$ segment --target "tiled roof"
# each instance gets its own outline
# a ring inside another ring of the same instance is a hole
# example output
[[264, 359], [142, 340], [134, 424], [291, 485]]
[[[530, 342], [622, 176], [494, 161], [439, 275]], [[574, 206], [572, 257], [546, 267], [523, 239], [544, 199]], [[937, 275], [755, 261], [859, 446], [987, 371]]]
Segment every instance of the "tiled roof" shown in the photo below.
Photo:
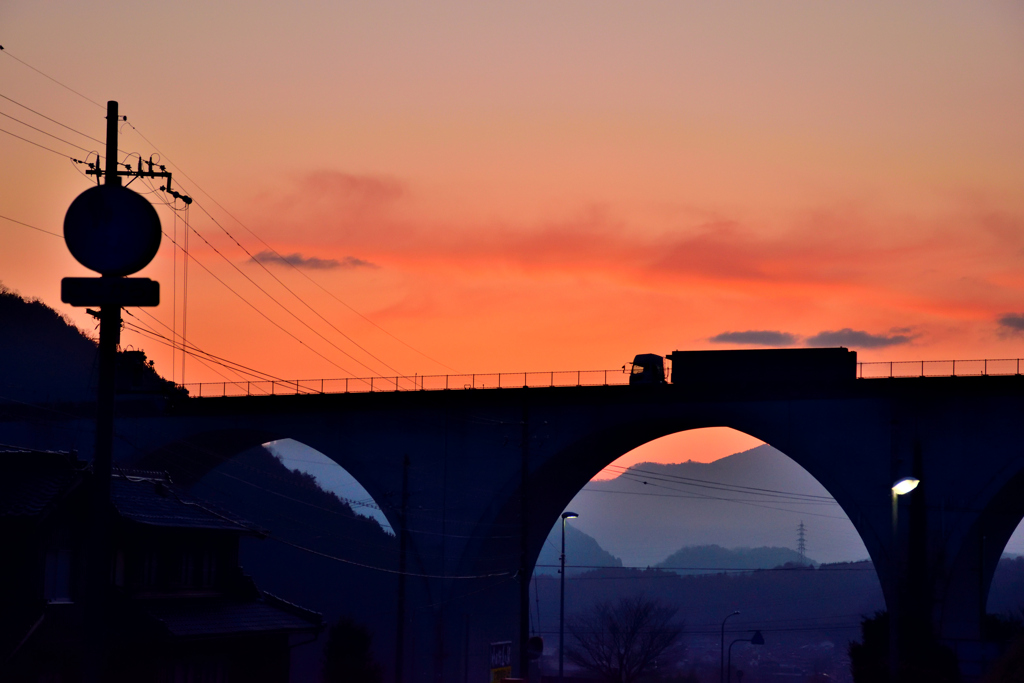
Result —
[[29, 517], [41, 514], [52, 503], [71, 487], [82, 471], [73, 457], [63, 453], [35, 451], [0, 451], [0, 517]]
[[255, 533], [259, 533], [257, 530], [205, 503], [189, 497], [174, 488], [165, 477], [143, 476], [139, 473], [125, 472], [115, 472], [111, 485], [111, 499], [118, 513], [124, 518], [140, 524], [165, 527], [226, 530]]
[[289, 609], [278, 601], [259, 600], [242, 602], [216, 598], [156, 601], [142, 605], [143, 610], [161, 623], [173, 637], [186, 637], [277, 632], [310, 631], [320, 627], [320, 615], [296, 607]]

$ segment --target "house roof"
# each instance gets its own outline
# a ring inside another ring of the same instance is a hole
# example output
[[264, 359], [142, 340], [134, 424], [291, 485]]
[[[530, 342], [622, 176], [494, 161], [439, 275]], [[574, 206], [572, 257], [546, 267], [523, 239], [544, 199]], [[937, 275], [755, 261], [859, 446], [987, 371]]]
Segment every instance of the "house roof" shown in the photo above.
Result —
[[125, 470], [116, 470], [113, 475], [111, 483], [111, 501], [122, 518], [141, 524], [163, 527], [223, 530], [257, 534], [262, 532], [204, 502], [190, 497], [174, 488], [166, 474]]
[[1, 450], [0, 456], [0, 517], [15, 518], [33, 517], [41, 514], [75, 484], [84, 470], [84, 466], [71, 454], [57, 452], [21, 450]]
[[[260, 535], [264, 532], [208, 504], [193, 498], [175, 489], [166, 473], [115, 469], [111, 482], [111, 503], [122, 518], [136, 523], [161, 527], [222, 530]], [[42, 515], [78, 483], [91, 477], [89, 467], [73, 454], [57, 452], [21, 450], [0, 450], [0, 519], [29, 518]]]
[[231, 635], [252, 633], [311, 631], [319, 628], [322, 621], [320, 614], [303, 609], [267, 595], [263, 595], [259, 600], [243, 601], [216, 598], [206, 599], [152, 601], [141, 606], [143, 610], [162, 624], [172, 637], [185, 637]]

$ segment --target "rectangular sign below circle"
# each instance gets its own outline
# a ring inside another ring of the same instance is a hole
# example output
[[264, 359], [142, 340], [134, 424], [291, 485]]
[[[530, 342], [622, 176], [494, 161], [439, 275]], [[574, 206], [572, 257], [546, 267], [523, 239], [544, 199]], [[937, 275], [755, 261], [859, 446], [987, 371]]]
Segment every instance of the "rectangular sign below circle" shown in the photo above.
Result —
[[61, 282], [61, 301], [74, 306], [99, 306], [112, 305], [120, 307], [130, 306], [150, 307], [159, 305], [159, 283], [148, 278], [94, 277], [90, 278], [63, 278]]

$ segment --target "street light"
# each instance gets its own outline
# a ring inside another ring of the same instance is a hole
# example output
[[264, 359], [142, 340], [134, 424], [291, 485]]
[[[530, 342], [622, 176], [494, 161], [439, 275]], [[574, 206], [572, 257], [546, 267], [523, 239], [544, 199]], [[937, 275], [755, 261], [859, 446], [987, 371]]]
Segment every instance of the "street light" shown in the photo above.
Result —
[[892, 491], [897, 495], [903, 495], [912, 491], [920, 484], [920, 480], [916, 478], [907, 476], [909, 477], [904, 477], [895, 482], [892, 487]]
[[567, 519], [577, 518], [579, 514], [565, 510], [561, 515], [562, 528], [560, 566], [560, 606], [559, 629], [559, 681], [564, 681], [564, 611], [565, 579], [565, 525]]
[[889, 646], [890, 650], [889, 665], [890, 678], [895, 680], [898, 669], [899, 653], [898, 621], [900, 613], [898, 592], [900, 588], [898, 551], [899, 541], [899, 526], [898, 522], [899, 510], [898, 497], [909, 493], [917, 488], [920, 483], [920, 479], [910, 476], [905, 476], [894, 482], [891, 488], [891, 527], [893, 556], [896, 561], [896, 565], [891, 573], [892, 603], [889, 610], [890, 620]]
[[720, 660], [720, 683], [725, 683], [725, 652], [724, 637], [726, 621], [731, 617], [739, 615], [741, 613], [737, 610], [728, 615], [723, 619], [721, 627], [721, 637]]
[[732, 642], [728, 648], [727, 675], [727, 683], [731, 683], [731, 654], [732, 646], [739, 642], [748, 642], [754, 645], [763, 645], [765, 641], [760, 631], [755, 631], [753, 638], [747, 639], [737, 639]]

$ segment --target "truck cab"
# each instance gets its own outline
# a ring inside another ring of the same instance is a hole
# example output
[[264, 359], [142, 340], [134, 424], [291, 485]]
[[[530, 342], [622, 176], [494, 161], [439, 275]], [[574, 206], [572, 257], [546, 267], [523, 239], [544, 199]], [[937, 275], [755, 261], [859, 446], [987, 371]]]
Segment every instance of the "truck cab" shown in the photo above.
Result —
[[662, 384], [666, 383], [665, 375], [664, 360], [662, 356], [655, 354], [637, 354], [631, 365], [629, 381], [629, 385], [656, 384]]

